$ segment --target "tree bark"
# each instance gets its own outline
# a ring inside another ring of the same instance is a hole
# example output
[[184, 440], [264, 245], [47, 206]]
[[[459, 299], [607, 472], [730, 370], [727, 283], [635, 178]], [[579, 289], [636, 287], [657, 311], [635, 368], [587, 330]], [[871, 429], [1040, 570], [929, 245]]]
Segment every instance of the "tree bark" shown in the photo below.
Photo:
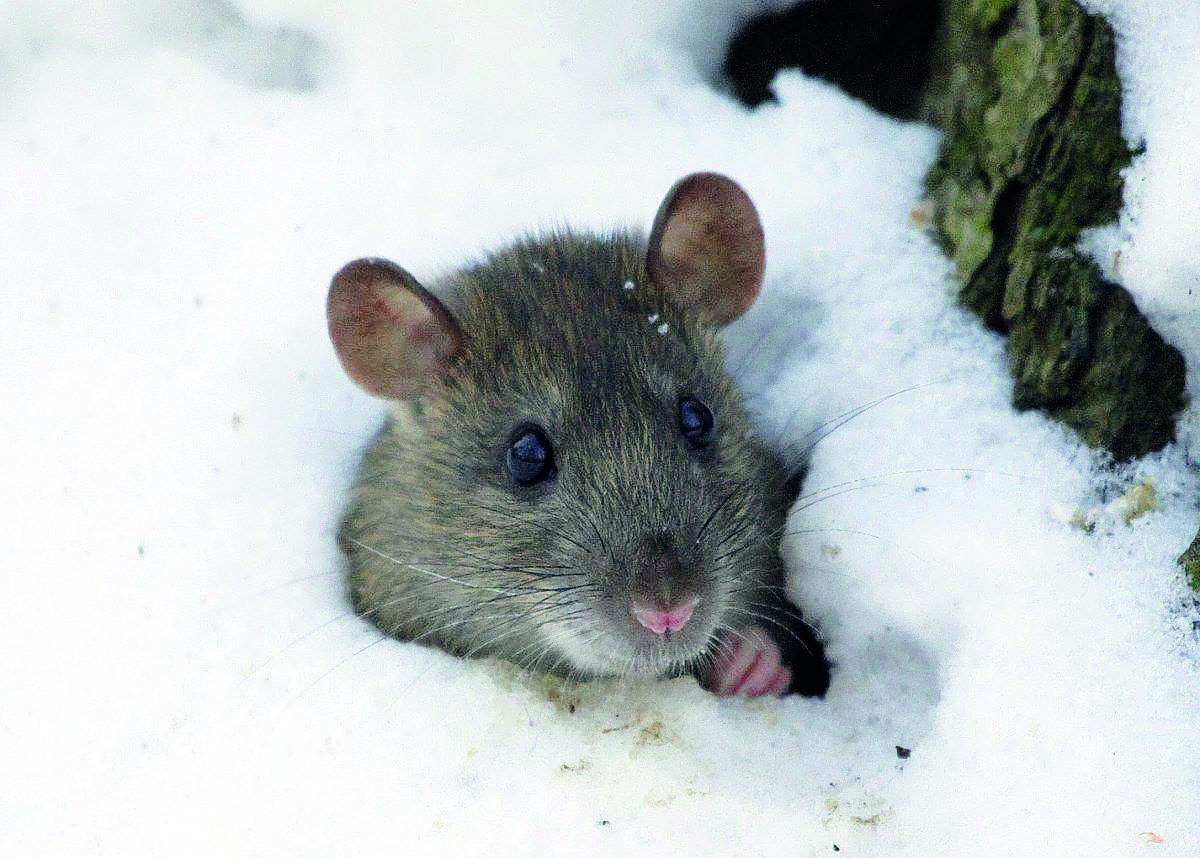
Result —
[[1184, 571], [1188, 582], [1194, 591], [1200, 594], [1200, 530], [1188, 548], [1178, 560]]
[[1174, 440], [1174, 415], [1183, 404], [1184, 366], [1183, 357], [1152, 329], [1126, 290], [1104, 279], [1095, 264], [1074, 249], [1082, 229], [1115, 221], [1121, 198], [1121, 170], [1132, 156], [1120, 134], [1120, 84], [1114, 67], [1114, 33], [1103, 19], [1085, 13], [1074, 0], [947, 0], [933, 45], [931, 75], [925, 90], [923, 117], [947, 132], [937, 161], [927, 177], [927, 188], [935, 203], [935, 224], [961, 279], [961, 300], [995, 330], [1007, 335], [1015, 407], [1041, 409], [1073, 427], [1088, 444], [1109, 449], [1118, 460], [1144, 454]]

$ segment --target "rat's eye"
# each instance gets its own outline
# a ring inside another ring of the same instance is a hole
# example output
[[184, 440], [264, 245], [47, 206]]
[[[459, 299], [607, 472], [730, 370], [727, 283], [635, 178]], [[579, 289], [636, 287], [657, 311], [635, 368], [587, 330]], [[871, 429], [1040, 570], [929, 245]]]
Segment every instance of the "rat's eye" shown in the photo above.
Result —
[[681, 434], [692, 448], [698, 450], [707, 450], [713, 440], [714, 424], [714, 418], [708, 407], [697, 399], [686, 397], [679, 401], [679, 426]]
[[552, 476], [555, 471], [552, 446], [539, 427], [530, 425], [519, 427], [513, 436], [506, 451], [505, 464], [511, 478], [519, 485], [526, 487], [532, 486]]

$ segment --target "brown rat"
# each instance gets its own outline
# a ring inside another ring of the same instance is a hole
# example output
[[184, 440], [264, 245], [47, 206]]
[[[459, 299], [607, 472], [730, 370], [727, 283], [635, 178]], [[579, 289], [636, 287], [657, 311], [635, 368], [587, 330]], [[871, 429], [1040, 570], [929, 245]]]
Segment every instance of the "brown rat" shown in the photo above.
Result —
[[333, 278], [327, 306], [331, 337], [346, 371], [365, 390], [395, 402], [393, 416], [367, 450], [341, 532], [355, 608], [390, 635], [433, 643], [458, 655], [495, 655], [526, 666], [577, 677], [695, 673], [716, 693], [823, 693], [830, 677], [820, 644], [783, 595], [784, 573], [777, 546], [795, 490], [784, 467], [755, 435], [724, 365], [716, 330], [746, 312], [759, 293], [764, 265], [762, 228], [751, 200], [732, 180], [715, 174], [693, 174], [674, 185], [660, 208], [648, 239], [634, 233], [588, 235], [563, 232], [524, 240], [444, 279], [434, 295], [394, 263], [370, 258], [350, 263]]

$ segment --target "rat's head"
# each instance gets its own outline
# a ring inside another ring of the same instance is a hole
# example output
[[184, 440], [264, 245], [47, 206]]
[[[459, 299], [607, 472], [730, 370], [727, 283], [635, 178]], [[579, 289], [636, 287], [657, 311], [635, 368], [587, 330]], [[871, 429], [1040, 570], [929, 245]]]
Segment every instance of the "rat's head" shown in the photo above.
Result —
[[751, 201], [731, 179], [700, 173], [677, 182], [659, 209], [648, 241], [632, 235], [585, 237], [568, 234], [526, 240], [447, 280], [444, 304], [399, 267], [378, 259], [350, 263], [333, 279], [328, 306], [331, 336], [348, 374], [368, 391], [398, 402], [397, 444], [377, 467], [395, 495], [395, 533], [409, 552], [472, 576], [476, 598], [490, 615], [502, 599], [514, 626], [529, 625], [520, 638], [539, 642], [525, 657], [588, 673], [663, 673], [703, 656], [718, 629], [742, 626], [778, 562], [774, 535], [784, 520], [784, 472], [753, 437], [737, 394], [726, 373], [715, 330], [744, 314], [757, 296], [763, 273], [763, 232]]

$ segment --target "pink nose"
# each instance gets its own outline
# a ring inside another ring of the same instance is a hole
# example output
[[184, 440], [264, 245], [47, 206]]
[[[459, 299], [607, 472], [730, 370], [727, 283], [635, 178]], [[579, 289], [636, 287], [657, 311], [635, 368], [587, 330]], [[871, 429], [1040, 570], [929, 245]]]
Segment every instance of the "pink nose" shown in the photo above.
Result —
[[631, 607], [632, 612], [638, 623], [655, 634], [662, 634], [668, 631], [676, 631], [682, 628], [690, 619], [699, 601], [699, 597], [693, 597], [685, 602], [666, 610], [648, 608], [634, 602]]

